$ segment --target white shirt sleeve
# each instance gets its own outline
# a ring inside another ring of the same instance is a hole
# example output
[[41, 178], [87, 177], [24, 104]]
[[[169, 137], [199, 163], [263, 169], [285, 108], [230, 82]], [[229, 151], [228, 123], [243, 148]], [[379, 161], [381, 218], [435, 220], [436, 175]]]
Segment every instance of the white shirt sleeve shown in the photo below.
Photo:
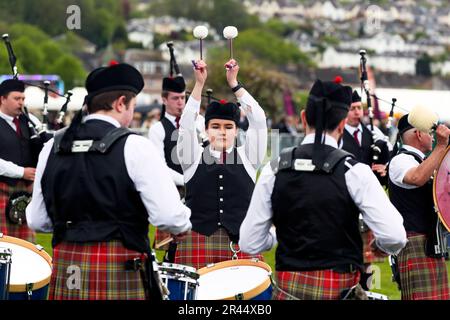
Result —
[[255, 169], [259, 168], [263, 162], [267, 151], [267, 128], [266, 117], [264, 111], [256, 100], [246, 91], [239, 99], [242, 108], [246, 114], [249, 123], [249, 127], [246, 133], [245, 152], [248, 158]]
[[369, 166], [359, 163], [352, 166], [345, 162], [349, 169], [345, 174], [346, 184], [350, 195], [362, 214], [364, 221], [373, 232], [375, 237], [377, 246], [386, 253], [391, 254], [396, 254], [406, 245], [407, 241], [406, 232], [403, 225], [403, 218], [389, 200], [384, 190], [371, 170]]
[[39, 155], [38, 161], [33, 188], [32, 199], [30, 203], [26, 209], [26, 215], [28, 227], [36, 231], [41, 232], [46, 232], [48, 233], [53, 231], [53, 225], [48, 215], [45, 204], [42, 192], [41, 181], [45, 168], [47, 164], [48, 158], [53, 146], [54, 139], [50, 139], [44, 146], [42, 150]]
[[414, 189], [419, 187], [417, 186], [404, 183], [404, 178], [407, 172], [411, 169], [420, 166], [419, 162], [411, 155], [401, 153], [392, 158], [389, 165], [389, 177], [392, 182], [396, 185], [405, 189]]
[[[164, 146], [165, 132], [161, 122], [158, 122], [152, 125], [148, 133], [148, 137], [152, 142], [156, 148], [158, 153], [167, 165], [167, 162], [165, 158], [164, 150]], [[174, 170], [169, 167], [170, 174], [174, 183], [178, 186], [183, 186], [184, 182], [183, 175]]]
[[[136, 135], [130, 135], [127, 140], [124, 151], [125, 161], [128, 173], [136, 188], [146, 208], [149, 215], [149, 222], [162, 230], [176, 234], [190, 230], [191, 226], [190, 220], [190, 209], [183, 205], [179, 197], [178, 191], [170, 178], [170, 174], [168, 168], [157, 154], [154, 145], [144, 138]], [[41, 178], [47, 163], [48, 157], [53, 145], [53, 139], [46, 143], [39, 157], [34, 186], [32, 200], [26, 210], [27, 221], [30, 228], [37, 231], [48, 232], [52, 232], [52, 224], [47, 212], [42, 194], [41, 183]]]
[[3, 176], [11, 178], [22, 178], [24, 174], [24, 167], [19, 166], [10, 161], [5, 161], [7, 160], [0, 159], [0, 176]]
[[196, 122], [199, 115], [200, 105], [200, 101], [195, 100], [191, 95], [188, 100], [183, 111], [180, 122], [179, 134], [177, 144], [177, 154], [183, 169], [185, 182], [187, 183], [193, 175], [199, 162], [203, 149], [198, 143]]
[[242, 251], [252, 254], [257, 254], [261, 252], [269, 250], [277, 244], [275, 229], [272, 226], [272, 218], [273, 214], [272, 210], [271, 197], [275, 180], [275, 178], [269, 162], [263, 169], [254, 190], [250, 204], [245, 218], [240, 228], [240, 236], [239, 245]]
[[124, 151], [125, 155], [125, 161], [128, 173], [141, 197], [149, 215], [149, 222], [163, 231], [167, 231], [176, 234], [187, 231], [191, 229], [190, 214], [190, 209], [183, 205], [180, 199], [178, 191], [170, 178], [170, 173], [169, 169], [164, 163], [161, 157], [157, 156], [154, 145], [146, 139], [136, 135], [132, 135], [127, 138]]

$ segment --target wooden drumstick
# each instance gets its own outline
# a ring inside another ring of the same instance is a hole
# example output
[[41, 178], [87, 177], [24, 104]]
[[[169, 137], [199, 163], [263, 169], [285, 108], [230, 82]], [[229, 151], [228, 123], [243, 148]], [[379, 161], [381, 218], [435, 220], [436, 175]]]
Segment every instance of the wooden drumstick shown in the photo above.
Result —
[[173, 241], [174, 239], [174, 238], [170, 236], [171, 237], [168, 237], [164, 239], [160, 242], [156, 244], [155, 245], [155, 249], [159, 249], [169, 243]]

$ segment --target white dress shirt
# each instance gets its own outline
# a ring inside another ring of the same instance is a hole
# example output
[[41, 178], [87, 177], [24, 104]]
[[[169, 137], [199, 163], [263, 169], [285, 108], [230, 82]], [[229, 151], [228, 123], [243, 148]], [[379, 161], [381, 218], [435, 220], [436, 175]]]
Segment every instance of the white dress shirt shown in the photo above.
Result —
[[[267, 144], [267, 132], [266, 117], [264, 111], [255, 99], [246, 91], [238, 100], [247, 117], [249, 123], [249, 127], [246, 133], [245, 141], [242, 146], [237, 147], [237, 151], [249, 176], [256, 182], [256, 171], [262, 163], [266, 154]], [[191, 95], [188, 100], [181, 116], [179, 134], [177, 146], [177, 154], [183, 168], [185, 184], [194, 176], [201, 159], [204, 148], [197, 143], [195, 128], [194, 124], [199, 116], [200, 105], [200, 101], [195, 100]], [[220, 151], [214, 152], [210, 144], [209, 147], [213, 156], [220, 157]], [[229, 148], [226, 153], [232, 152], [233, 148]]]
[[[178, 191], [172, 181], [168, 168], [164, 163], [158, 154], [153, 144], [147, 139], [138, 135], [130, 135], [126, 141], [124, 149], [125, 164], [129, 175], [141, 197], [149, 216], [148, 219], [149, 223], [164, 231], [166, 231], [176, 234], [187, 231], [191, 229], [190, 214], [190, 209], [182, 204], [180, 200]], [[52, 149], [54, 140], [50, 139], [45, 145], [39, 157], [33, 191], [32, 200], [26, 210], [27, 223], [30, 228], [37, 231], [48, 232], [52, 232], [53, 228], [52, 223], [47, 212], [42, 194], [41, 183], [42, 176], [47, 163], [48, 157]], [[93, 114], [86, 117], [83, 121], [88, 121], [94, 119], [106, 121], [120, 128], [119, 122], [111, 117], [104, 115]]]
[[[148, 138], [152, 141], [156, 148], [159, 154], [167, 165], [167, 162], [165, 158], [164, 149], [165, 130], [161, 122], [159, 121], [151, 126], [148, 134]], [[200, 114], [195, 124], [196, 128], [197, 134], [201, 136], [205, 136], [205, 122], [203, 117]], [[174, 182], [177, 186], [183, 186], [184, 182], [183, 175], [174, 170], [169, 168], [172, 178]], [[165, 112], [165, 117], [176, 127], [176, 117]]]
[[[25, 168], [17, 165], [11, 161], [7, 161], [3, 159], [0, 159], [0, 176], [5, 176], [9, 178], [16, 178], [18, 179], [23, 177]], [[15, 118], [5, 114], [0, 111], [0, 117], [6, 121], [11, 128], [15, 131], [17, 130], [15, 125], [13, 121]], [[29, 114], [30, 119], [36, 124], [34, 125], [40, 126], [40, 122], [33, 114]]]
[[[349, 168], [345, 174], [346, 183], [349, 194], [362, 214], [365, 222], [374, 233], [377, 246], [388, 254], [397, 254], [407, 243], [406, 233], [403, 224], [403, 218], [389, 200], [385, 192], [368, 165], [360, 163], [352, 166], [346, 161], [345, 165]], [[274, 233], [270, 231], [273, 215], [271, 197], [274, 188], [275, 176], [269, 162], [263, 169], [255, 188], [247, 214], [240, 228], [240, 239], [239, 244], [242, 251], [253, 254], [269, 250], [276, 244], [276, 238]], [[324, 143], [337, 149], [337, 143], [335, 139], [327, 135]], [[310, 144], [314, 143], [315, 134], [308, 134], [301, 144]]]
[[[391, 159], [389, 166], [389, 177], [392, 182], [399, 187], [406, 189], [414, 189], [419, 187], [417, 186], [404, 183], [404, 178], [407, 172], [411, 169], [419, 166], [420, 164], [412, 155], [404, 154], [398, 154]], [[401, 146], [408, 151], [416, 153], [422, 160], [425, 158], [425, 154], [419, 150], [411, 146], [407, 145]]]

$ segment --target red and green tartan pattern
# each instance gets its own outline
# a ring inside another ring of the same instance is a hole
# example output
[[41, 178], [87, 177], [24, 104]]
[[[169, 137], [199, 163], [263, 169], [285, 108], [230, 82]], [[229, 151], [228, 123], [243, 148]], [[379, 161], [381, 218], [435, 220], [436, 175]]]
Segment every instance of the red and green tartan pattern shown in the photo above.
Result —
[[314, 271], [301, 271], [297, 272], [285, 271], [277, 271], [275, 274], [275, 283], [272, 298], [274, 300], [340, 300], [342, 291], [348, 289], [358, 284], [360, 276], [360, 272], [348, 273], [339, 273], [332, 270], [318, 270]]
[[425, 251], [425, 247], [426, 235], [414, 235], [408, 234], [408, 243], [398, 256], [398, 261], [400, 274], [401, 292], [401, 296], [402, 300], [449, 300], [449, 289], [447, 271], [444, 258], [431, 258], [426, 256]]
[[[144, 300], [146, 297], [139, 271], [129, 270], [125, 270], [125, 261], [141, 257], [140, 253], [125, 248], [121, 241], [115, 240], [107, 242], [75, 243], [62, 242], [53, 249], [53, 269], [49, 289], [49, 300]], [[77, 273], [75, 269], [79, 270], [79, 281], [77, 284]]]
[[0, 182], [0, 232], [5, 235], [14, 237], [22, 239], [30, 242], [35, 244], [35, 234], [32, 230], [28, 228], [27, 224], [18, 225], [12, 224], [7, 220], [6, 215], [6, 208], [10, 197], [14, 192], [25, 191], [31, 193], [34, 185], [30, 182], [25, 182], [24, 180], [20, 180], [15, 186], [9, 186], [8, 184]]
[[364, 264], [368, 264], [378, 262], [384, 262], [385, 258], [383, 257], [379, 257], [374, 254], [370, 247], [370, 244], [375, 238], [372, 231], [370, 230], [365, 231], [367, 232], [362, 232], [361, 235], [363, 242], [363, 254]]
[[[229, 247], [230, 239], [225, 229], [220, 227], [217, 231], [210, 236], [205, 236], [193, 231], [192, 231], [187, 235], [186, 239], [179, 243], [178, 244], [176, 254], [175, 263], [191, 266], [197, 269], [202, 268], [209, 264], [230, 260], [232, 259], [233, 254]], [[263, 256], [261, 255], [252, 256], [239, 251], [238, 255], [238, 259], [249, 259], [256, 258], [263, 262]], [[237, 248], [237, 244], [233, 247]]]

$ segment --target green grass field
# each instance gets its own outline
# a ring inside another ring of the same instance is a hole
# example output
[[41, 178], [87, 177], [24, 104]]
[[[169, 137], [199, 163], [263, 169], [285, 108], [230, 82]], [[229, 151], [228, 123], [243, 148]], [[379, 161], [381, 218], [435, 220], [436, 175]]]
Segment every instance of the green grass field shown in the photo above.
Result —
[[[392, 282], [391, 277], [392, 274], [387, 258], [386, 258], [384, 263], [379, 263], [375, 264], [375, 272], [379, 271], [379, 277], [374, 276], [373, 283], [374, 288], [372, 291], [380, 293], [388, 296], [392, 300], [396, 300], [400, 299], [400, 293], [397, 287], [396, 283]], [[48, 254], [52, 254], [51, 238], [51, 234], [37, 234], [37, 243], [43, 246]], [[273, 250], [264, 254], [265, 262], [269, 264], [273, 270], [275, 270], [274, 266], [275, 260], [275, 250]], [[159, 251], [157, 254], [159, 261], [162, 261], [162, 257], [163, 253]], [[151, 228], [150, 233], [150, 239], [153, 239], [154, 228]], [[376, 279], [380, 279], [377, 283]], [[450, 270], [450, 264], [448, 269]]]

